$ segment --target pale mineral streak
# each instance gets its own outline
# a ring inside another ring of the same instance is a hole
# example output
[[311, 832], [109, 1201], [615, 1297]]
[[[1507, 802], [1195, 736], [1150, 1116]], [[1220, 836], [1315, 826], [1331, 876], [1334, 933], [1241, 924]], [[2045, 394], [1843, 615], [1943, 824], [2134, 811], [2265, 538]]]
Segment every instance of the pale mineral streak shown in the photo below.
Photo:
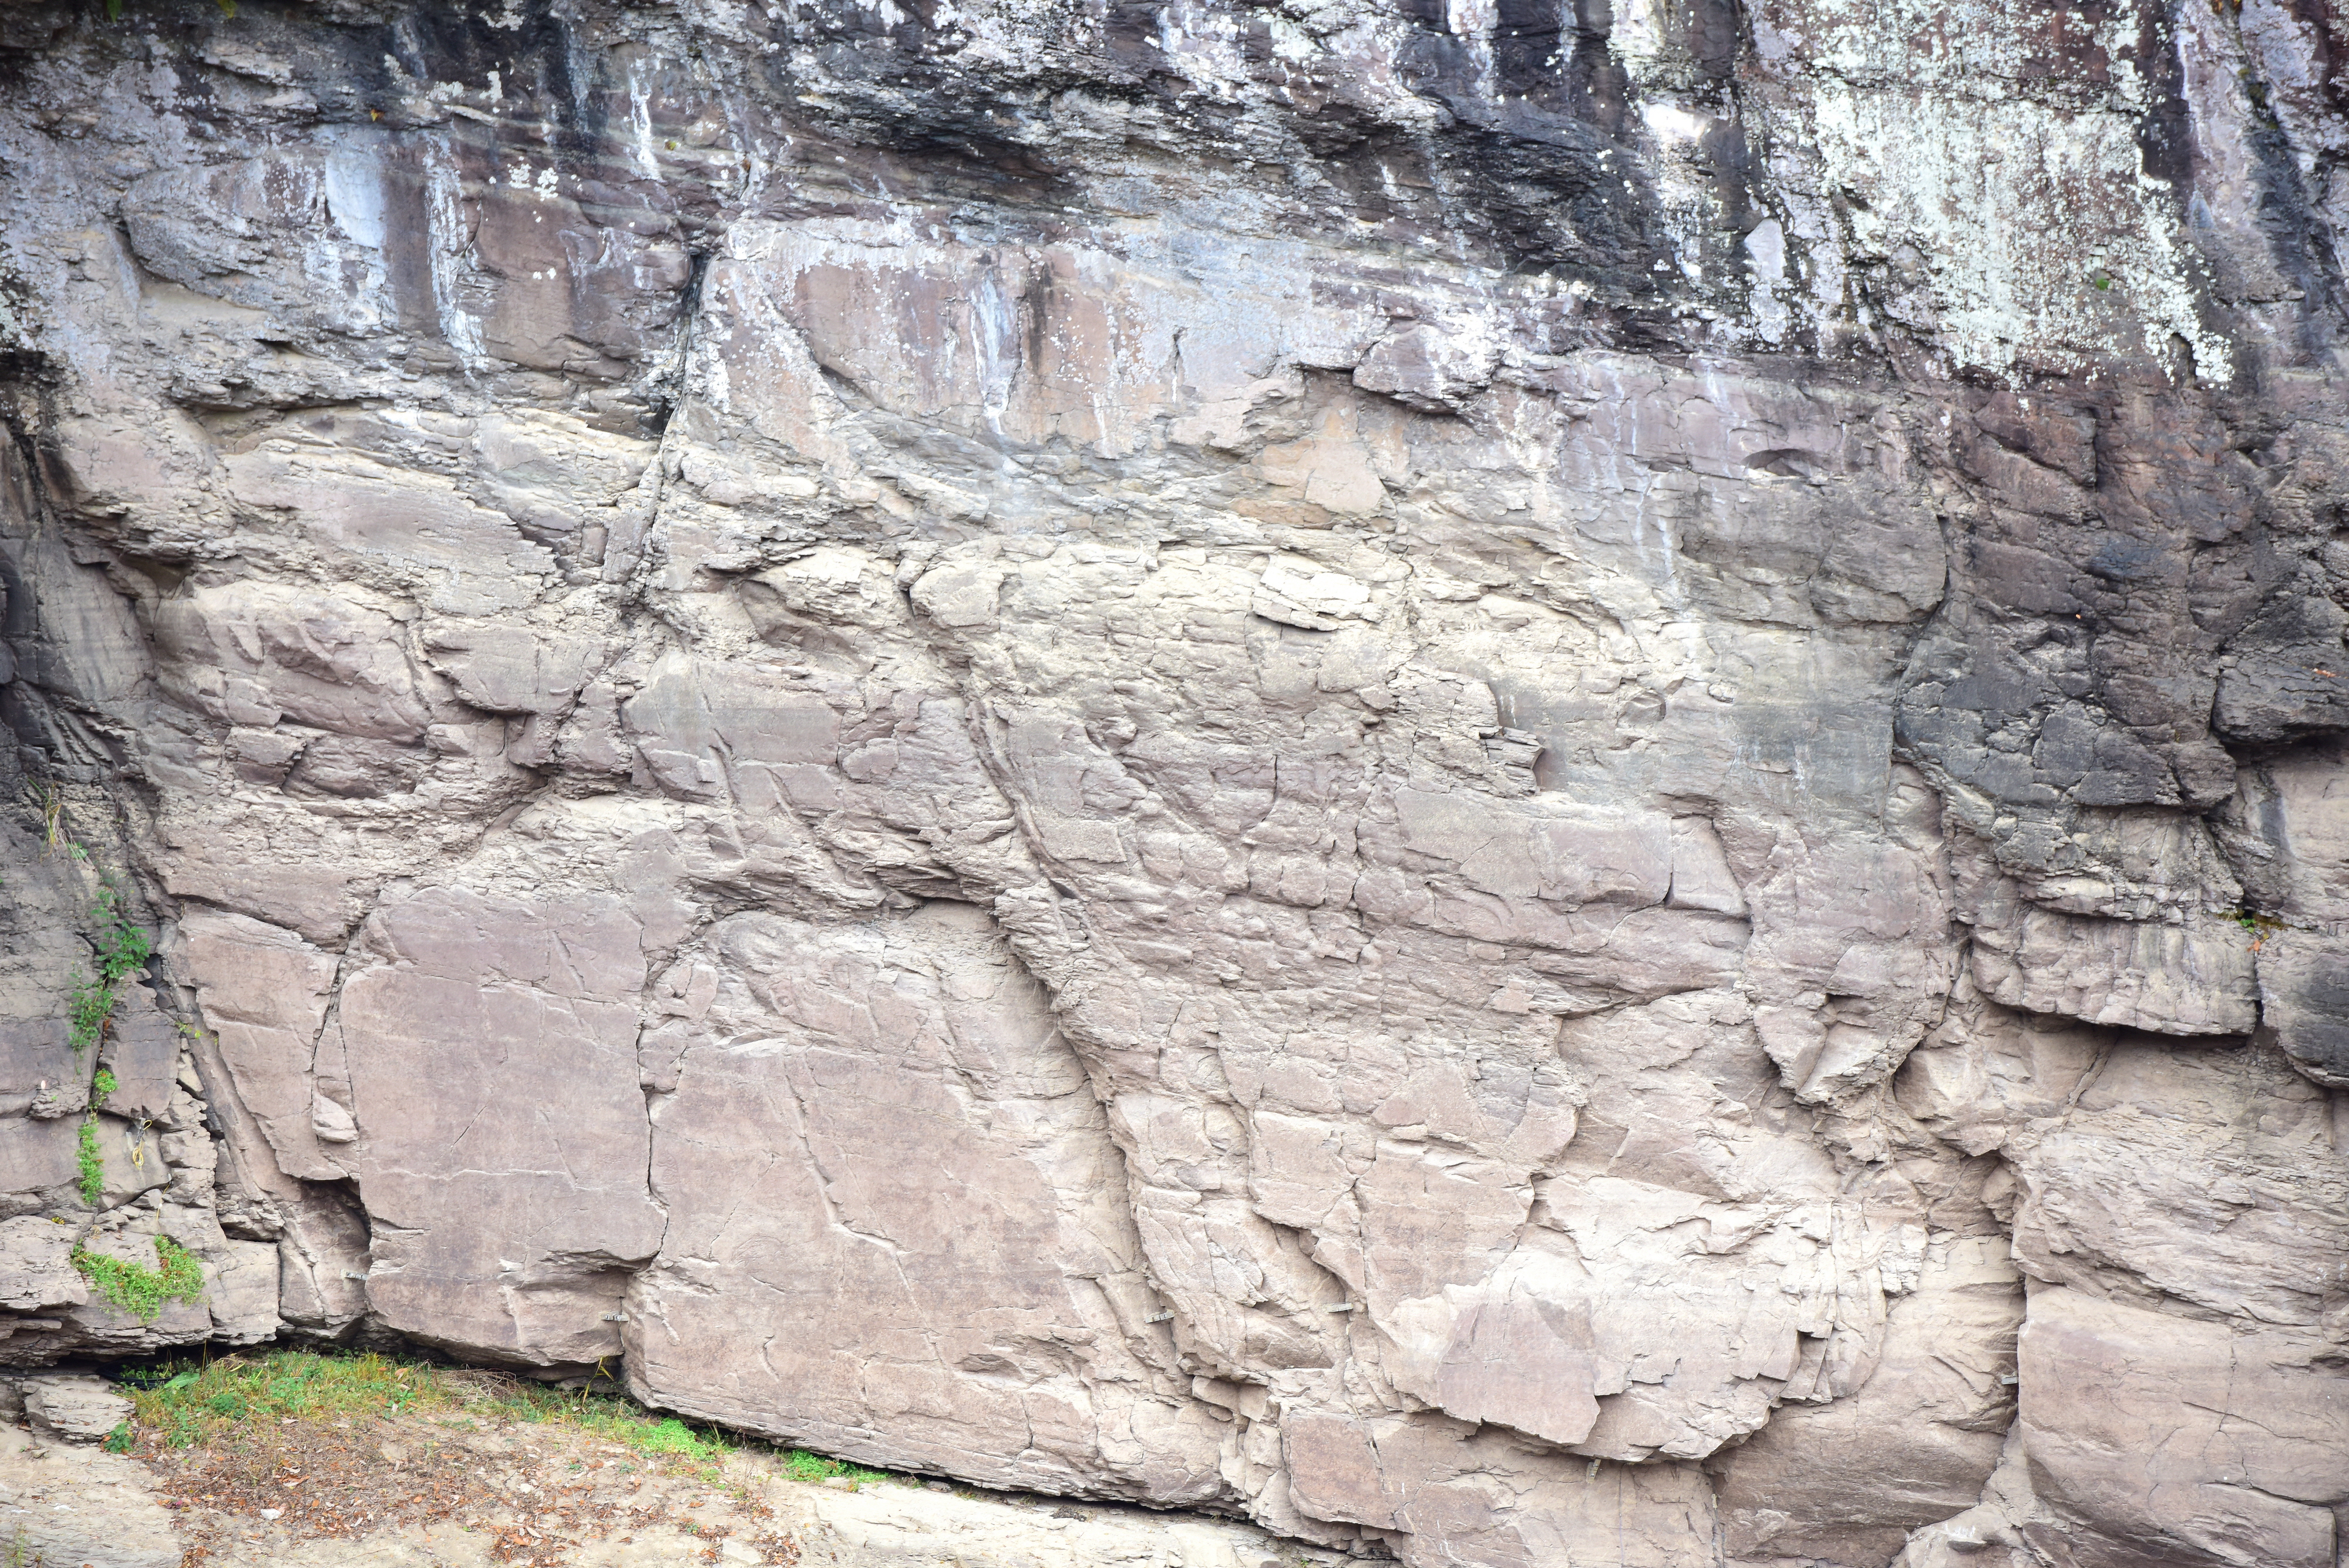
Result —
[[[183, 1343], [385, 1334], [554, 1376], [616, 1366], [648, 1404], [872, 1463], [1023, 1491], [1237, 1514], [1318, 1546], [1433, 1564], [2335, 1568], [2349, 1499], [2349, 419], [2339, 241], [2349, 210], [2349, 19], [2323, 0], [2141, 0], [2092, 12], [1826, 0], [1561, 5], [516, 2], [502, 9], [128, 0], [120, 14], [0, 5], [0, 539], [10, 805], [0, 1021], [0, 1358], [25, 1367]], [[99, 1054], [122, 1085], [98, 1112], [66, 1021], [102, 874], [161, 937]], [[136, 1260], [166, 1235], [199, 1257], [208, 1291], [142, 1324], [92, 1294], [73, 1248]], [[83, 1116], [100, 1132], [102, 1199], [76, 1192]]]

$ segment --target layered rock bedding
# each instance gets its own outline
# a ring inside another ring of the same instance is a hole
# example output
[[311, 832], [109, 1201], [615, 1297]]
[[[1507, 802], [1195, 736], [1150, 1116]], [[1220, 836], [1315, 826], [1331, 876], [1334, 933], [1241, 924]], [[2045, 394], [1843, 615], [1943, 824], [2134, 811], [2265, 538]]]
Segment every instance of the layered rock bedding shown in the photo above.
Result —
[[2349, 219], [2349, 17], [2324, 0], [2124, 0], [2079, 7], [1725, 0], [775, 0], [0, 4], [1, 711], [0, 1361], [26, 1369], [205, 1343], [394, 1342], [556, 1380], [603, 1369], [658, 1410], [982, 1489], [1240, 1517], [1314, 1550], [1433, 1564], [2337, 1568], [2349, 1500], [2349, 420], [2340, 236]]

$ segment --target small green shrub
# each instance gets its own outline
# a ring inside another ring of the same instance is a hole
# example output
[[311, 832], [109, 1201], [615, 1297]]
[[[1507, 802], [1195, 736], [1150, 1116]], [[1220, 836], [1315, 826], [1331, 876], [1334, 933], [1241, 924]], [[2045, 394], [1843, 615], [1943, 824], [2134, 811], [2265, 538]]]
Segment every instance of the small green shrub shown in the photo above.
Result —
[[105, 1168], [99, 1144], [97, 1120], [94, 1114], [85, 1114], [78, 1133], [78, 1189], [84, 1201], [95, 1206], [101, 1204], [105, 1188]]
[[94, 979], [78, 980], [69, 997], [69, 1029], [71, 1046], [77, 1055], [102, 1041], [116, 1002], [116, 989], [124, 980], [142, 970], [152, 956], [151, 940], [122, 910], [119, 897], [112, 886], [100, 886], [93, 913], [96, 930], [91, 940], [97, 952], [99, 974]]
[[112, 987], [102, 981], [78, 981], [69, 994], [69, 1028], [71, 1045], [77, 1056], [101, 1041], [116, 999]]
[[102, 1107], [105, 1103], [119, 1087], [119, 1081], [109, 1069], [102, 1066], [95, 1074], [91, 1085], [90, 1104], [93, 1108]]
[[121, 909], [119, 896], [111, 886], [100, 887], [95, 911], [98, 931], [93, 943], [98, 948], [102, 981], [110, 987], [143, 968], [152, 955], [151, 942], [144, 931], [129, 920]]
[[159, 1265], [155, 1270], [77, 1247], [72, 1255], [73, 1263], [100, 1296], [119, 1310], [150, 1322], [172, 1300], [192, 1303], [202, 1298], [204, 1285], [202, 1265], [195, 1256], [167, 1237], [157, 1237], [153, 1242]]

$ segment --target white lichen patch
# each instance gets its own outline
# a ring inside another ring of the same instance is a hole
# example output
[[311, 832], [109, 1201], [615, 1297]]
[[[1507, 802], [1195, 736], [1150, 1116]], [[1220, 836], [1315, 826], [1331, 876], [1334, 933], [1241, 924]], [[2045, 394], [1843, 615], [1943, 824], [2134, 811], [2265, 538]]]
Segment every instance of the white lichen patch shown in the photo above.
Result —
[[1845, 252], [1855, 263], [1897, 262], [1904, 246], [1920, 255], [1930, 320], [1953, 366], [2007, 370], [2021, 356], [2082, 366], [2104, 354], [2161, 356], [2173, 334], [2191, 346], [2199, 376], [2223, 383], [2234, 374], [2230, 345], [2202, 328], [2176, 228], [2175, 197], [2168, 184], [2144, 175], [2134, 116], [2108, 111], [2060, 117], [2038, 102], [1864, 89], [1824, 78], [1810, 119], [1826, 192], [1840, 200]]
[[[1819, 328], [1878, 326], [1885, 317], [1931, 337], [1950, 369], [2080, 370], [2116, 358], [2173, 363], [2182, 340], [2199, 379], [2227, 381], [2235, 372], [2232, 345], [2205, 327], [2198, 303], [2198, 255], [2181, 238], [2185, 215], [2171, 184], [2147, 172], [2138, 130], [2156, 103], [2139, 65], [2134, 23], [2076, 24], [1992, 5], [1936, 6], [1901, 0], [1854, 8], [1795, 3], [1764, 6], [1753, 19], [1755, 50], [1773, 88], [1754, 119], [1773, 145], [1768, 205], [1783, 204], [1784, 230], [1747, 247], [1752, 330], [1764, 342], [1785, 334], [1778, 314], [1797, 280], [1807, 286], [1807, 313]], [[1651, 19], [1631, 7], [1611, 43], [1638, 79], [1661, 86], [1671, 68]]]

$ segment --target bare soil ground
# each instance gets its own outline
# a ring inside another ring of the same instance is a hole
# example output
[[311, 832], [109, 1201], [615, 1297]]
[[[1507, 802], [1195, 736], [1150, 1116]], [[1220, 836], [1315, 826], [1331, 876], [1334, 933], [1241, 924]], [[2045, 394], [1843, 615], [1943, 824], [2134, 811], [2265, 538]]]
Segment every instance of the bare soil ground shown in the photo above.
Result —
[[823, 1568], [1299, 1568], [1343, 1561], [1229, 1521], [1041, 1498], [1001, 1497], [907, 1478], [805, 1477], [807, 1457], [747, 1446], [719, 1454], [656, 1454], [578, 1427], [524, 1419], [491, 1401], [482, 1407], [283, 1417], [229, 1425], [182, 1449], [147, 1433], [119, 1453], [0, 1427], [0, 1568], [686, 1568], [696, 1563]]
[[674, 1536], [687, 1561], [783, 1565], [798, 1564], [802, 1549], [762, 1495], [776, 1466], [749, 1453], [706, 1460], [645, 1454], [564, 1428], [459, 1415], [314, 1420], [283, 1418], [233, 1447], [133, 1449], [155, 1472], [159, 1501], [180, 1516], [186, 1568], [238, 1559], [255, 1538], [285, 1544], [303, 1540], [356, 1542], [391, 1530], [518, 1568], [576, 1563], [586, 1547], [647, 1544], [656, 1536]]

